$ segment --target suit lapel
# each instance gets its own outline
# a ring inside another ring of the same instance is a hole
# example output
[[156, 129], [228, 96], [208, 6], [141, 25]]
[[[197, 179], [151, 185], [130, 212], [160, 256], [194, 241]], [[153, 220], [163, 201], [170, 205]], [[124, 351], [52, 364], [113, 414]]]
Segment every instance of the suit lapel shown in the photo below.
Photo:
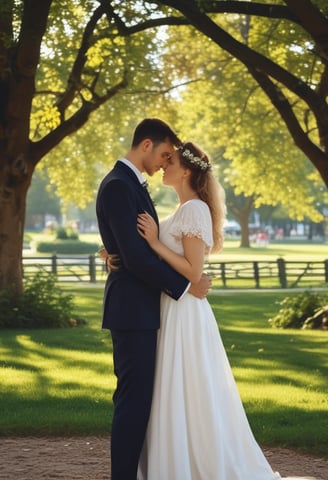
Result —
[[143, 190], [143, 194], [146, 199], [150, 209], [150, 212], [155, 219], [158, 224], [158, 218], [157, 213], [154, 206], [153, 202], [148, 191], [147, 187], [140, 184], [140, 188]]
[[148, 205], [149, 213], [153, 216], [158, 224], [158, 217], [153, 203], [149, 193], [146, 187], [141, 184], [138, 179], [134, 172], [126, 165], [122, 162], [118, 161], [115, 166], [115, 170], [116, 170], [126, 177], [128, 177], [129, 181], [132, 181], [135, 186], [135, 188], [139, 190]]

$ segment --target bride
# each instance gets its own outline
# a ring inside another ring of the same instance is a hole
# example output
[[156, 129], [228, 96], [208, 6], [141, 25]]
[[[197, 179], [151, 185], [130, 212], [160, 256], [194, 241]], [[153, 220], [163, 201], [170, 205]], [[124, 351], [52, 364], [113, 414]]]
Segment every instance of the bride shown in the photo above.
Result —
[[[177, 302], [162, 292], [161, 301], [161, 327], [158, 335], [157, 362], [152, 407], [146, 438], [139, 464], [138, 480], [270, 480], [281, 479], [280, 475], [272, 470], [256, 441], [250, 428], [221, 339], [214, 314], [206, 298], [198, 299], [187, 293]], [[225, 214], [224, 192], [212, 173], [208, 157], [194, 144], [188, 142], [181, 145], [164, 168], [163, 184], [174, 187], [181, 203], [176, 211], [161, 224], [159, 236], [156, 223], [147, 212], [138, 216], [138, 231], [160, 257], [192, 282], [197, 282], [202, 273], [205, 256], [211, 251], [219, 251], [223, 243], [222, 227]]]

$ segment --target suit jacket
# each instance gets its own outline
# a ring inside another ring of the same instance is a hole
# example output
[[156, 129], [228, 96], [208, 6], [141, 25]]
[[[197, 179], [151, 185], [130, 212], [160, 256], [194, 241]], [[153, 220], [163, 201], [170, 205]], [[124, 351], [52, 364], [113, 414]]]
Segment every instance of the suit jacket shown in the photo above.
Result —
[[147, 243], [137, 232], [137, 218], [138, 214], [146, 211], [152, 215], [158, 224], [158, 218], [148, 192], [140, 183], [133, 171], [122, 162], [117, 162], [114, 167], [103, 180], [98, 191], [96, 207], [99, 229], [103, 243], [107, 251], [119, 255], [122, 265], [118, 271], [112, 271], [108, 276], [105, 287], [102, 328], [117, 329], [158, 329], [160, 321], [160, 295], [161, 289], [175, 299], [179, 298], [188, 286], [188, 280], [176, 272], [153, 252]]

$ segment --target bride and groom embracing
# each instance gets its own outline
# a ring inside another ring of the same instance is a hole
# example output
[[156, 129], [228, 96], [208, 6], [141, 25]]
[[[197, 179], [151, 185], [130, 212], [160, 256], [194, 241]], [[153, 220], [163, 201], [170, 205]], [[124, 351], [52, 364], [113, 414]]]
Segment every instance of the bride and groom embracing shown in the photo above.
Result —
[[[111, 436], [111, 480], [273, 480], [282, 478], [271, 468], [253, 436], [245, 414], [212, 310], [206, 298], [211, 281], [202, 273], [205, 255], [221, 248], [223, 241], [222, 227], [225, 213], [224, 192], [212, 173], [209, 158], [193, 143], [182, 143], [170, 127], [159, 119], [147, 118], [137, 125], [129, 152], [119, 160], [103, 180], [99, 189], [96, 208], [99, 228], [105, 251], [112, 267], [105, 286], [102, 327], [110, 330], [113, 344], [113, 359], [117, 385], [113, 398], [114, 408]], [[158, 218], [148, 192], [144, 185], [144, 172], [151, 176], [159, 169], [163, 170], [163, 183], [176, 189], [180, 203], [175, 212], [158, 226]]]

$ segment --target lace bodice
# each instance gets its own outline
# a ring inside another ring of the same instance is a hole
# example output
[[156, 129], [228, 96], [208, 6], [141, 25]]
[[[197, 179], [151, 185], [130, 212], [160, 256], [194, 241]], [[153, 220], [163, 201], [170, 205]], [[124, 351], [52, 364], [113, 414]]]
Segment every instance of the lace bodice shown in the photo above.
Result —
[[209, 208], [207, 204], [201, 200], [193, 199], [183, 204], [171, 215], [160, 223], [160, 239], [164, 244], [177, 253], [183, 255], [182, 236], [198, 237], [205, 242], [207, 253], [213, 245], [212, 224], [211, 217]]

